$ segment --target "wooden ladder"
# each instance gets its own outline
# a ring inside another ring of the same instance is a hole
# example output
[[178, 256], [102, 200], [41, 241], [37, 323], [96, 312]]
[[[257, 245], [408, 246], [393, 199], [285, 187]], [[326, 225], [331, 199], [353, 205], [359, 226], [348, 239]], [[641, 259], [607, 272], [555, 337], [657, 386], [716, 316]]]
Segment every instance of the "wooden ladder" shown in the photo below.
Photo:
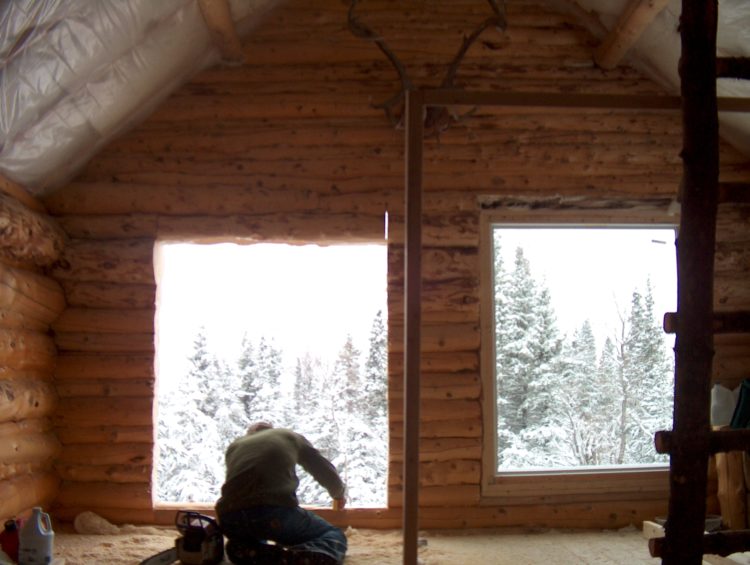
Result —
[[712, 431], [710, 425], [710, 399], [713, 335], [720, 332], [750, 332], [750, 312], [713, 313], [714, 254], [717, 209], [720, 202], [750, 202], [750, 185], [718, 183], [719, 167], [718, 115], [716, 88], [716, 77], [749, 78], [750, 59], [716, 59], [717, 0], [683, 0], [680, 27], [682, 54], [680, 63], [683, 127], [683, 181], [681, 189], [681, 217], [677, 241], [678, 289], [677, 313], [665, 315], [665, 330], [675, 332], [675, 380], [673, 430], [657, 432], [655, 440], [657, 452], [670, 454], [670, 495], [668, 517], [664, 537], [649, 540], [649, 551], [668, 565], [701, 565], [704, 554], [728, 555], [737, 552], [750, 550], [750, 529], [704, 534], [708, 466], [709, 458], [713, 453], [736, 450], [750, 450], [750, 430]]

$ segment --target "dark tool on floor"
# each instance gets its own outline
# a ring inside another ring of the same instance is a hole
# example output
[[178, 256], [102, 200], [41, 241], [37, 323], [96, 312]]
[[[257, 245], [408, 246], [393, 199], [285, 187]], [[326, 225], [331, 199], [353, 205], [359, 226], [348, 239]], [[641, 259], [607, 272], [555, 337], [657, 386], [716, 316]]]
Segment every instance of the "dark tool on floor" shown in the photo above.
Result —
[[216, 521], [210, 517], [193, 511], [179, 510], [176, 515], [175, 524], [181, 536], [175, 540], [175, 547], [165, 550], [142, 561], [139, 565], [167, 565], [177, 562], [187, 565], [216, 565], [222, 561], [224, 554], [224, 539]]

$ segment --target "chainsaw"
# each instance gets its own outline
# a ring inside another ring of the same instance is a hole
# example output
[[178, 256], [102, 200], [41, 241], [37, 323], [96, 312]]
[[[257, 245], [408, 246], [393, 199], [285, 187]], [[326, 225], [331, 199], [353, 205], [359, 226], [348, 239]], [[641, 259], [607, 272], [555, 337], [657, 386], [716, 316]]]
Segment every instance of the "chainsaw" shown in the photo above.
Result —
[[217, 565], [223, 560], [224, 552], [224, 539], [216, 521], [210, 517], [193, 511], [179, 510], [176, 515], [175, 524], [181, 536], [175, 540], [175, 547], [165, 550], [142, 561], [139, 565], [167, 565], [179, 562], [185, 565]]

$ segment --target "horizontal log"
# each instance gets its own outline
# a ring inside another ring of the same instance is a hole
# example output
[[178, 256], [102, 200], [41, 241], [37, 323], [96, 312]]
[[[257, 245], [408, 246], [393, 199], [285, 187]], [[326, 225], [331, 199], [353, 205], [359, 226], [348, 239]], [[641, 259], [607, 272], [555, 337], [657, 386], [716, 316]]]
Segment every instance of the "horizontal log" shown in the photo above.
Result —
[[0, 308], [7, 309], [28, 316], [48, 325], [65, 309], [65, 298], [64, 293], [59, 283], [49, 278], [25, 269], [11, 267], [0, 263]]
[[[449, 373], [443, 374], [425, 373], [420, 376], [420, 398], [425, 399], [445, 400], [456, 399], [480, 399], [481, 388], [480, 377], [475, 373], [469, 372], [467, 373]], [[390, 399], [403, 399], [403, 380], [401, 375], [391, 377], [388, 393]]]
[[61, 352], [97, 352], [132, 353], [151, 352], [155, 351], [154, 333], [109, 333], [105, 334], [93, 333], [58, 333], [55, 337], [55, 343]]
[[0, 328], [0, 364], [14, 370], [25, 370], [49, 372], [51, 374], [55, 364], [56, 350], [53, 340], [46, 335], [39, 333], [25, 330], [5, 329]]
[[716, 277], [720, 277], [725, 273], [730, 273], [745, 274], [750, 266], [750, 252], [748, 252], [748, 245], [750, 242], [750, 232], [748, 235], [748, 241], [744, 242], [717, 242], [714, 257], [714, 271]]
[[57, 394], [61, 397], [74, 397], [83, 396], [106, 397], [131, 396], [153, 397], [154, 393], [154, 379], [134, 379], [130, 380], [94, 379], [87, 379], [75, 380], [71, 379], [69, 380], [61, 380], [56, 383]]
[[153, 252], [154, 241], [150, 239], [137, 239], [133, 240], [108, 240], [102, 241], [70, 240], [60, 261], [51, 271], [52, 276], [63, 281], [71, 280], [93, 282], [115, 282], [129, 284], [154, 284]]
[[[474, 418], [468, 419], [451, 419], [433, 421], [420, 422], [420, 438], [476, 438], [481, 437], [482, 429], [482, 424], [480, 420]], [[403, 426], [401, 421], [389, 423], [389, 431], [391, 439], [395, 441], [402, 441], [403, 437]], [[446, 418], [450, 415], [446, 414]]]
[[750, 58], [746, 57], [717, 57], [716, 62], [716, 77], [719, 78], [750, 79]]
[[150, 354], [115, 354], [79, 353], [61, 353], [58, 358], [55, 375], [58, 380], [71, 380], [102, 379], [109, 380], [154, 379], [154, 357]]
[[46, 214], [46, 209], [42, 203], [22, 186], [8, 178], [4, 175], [0, 174], [0, 190], [8, 196], [13, 198], [23, 205], [32, 210], [41, 214]]
[[746, 204], [750, 203], [750, 184], [746, 183], [728, 183], [720, 183], [718, 189], [719, 189], [718, 198], [720, 204], [740, 204], [738, 203]]
[[68, 308], [60, 315], [52, 326], [53, 330], [58, 333], [84, 333], [145, 334], [154, 332], [155, 309], [120, 309]]
[[58, 454], [61, 448], [61, 444], [53, 433], [49, 432], [45, 433], [35, 433], [25, 434], [21, 436], [5, 436], [0, 444], [0, 463], [5, 464], [28, 463], [39, 464], [41, 465], [52, 461]]
[[[479, 272], [479, 258], [476, 249], [454, 248], [423, 248], [421, 253], [422, 259], [422, 274], [423, 280], [428, 282], [447, 281], [454, 279], [463, 279], [477, 277]], [[402, 249], [390, 246], [388, 256], [388, 274], [389, 282], [403, 280], [404, 272], [404, 254]]]
[[[449, 413], [454, 420], [467, 420], [476, 419], [477, 421], [481, 420], [481, 403], [477, 400], [461, 400], [457, 399], [443, 400], [422, 399], [420, 406], [420, 422], [423, 423], [444, 420]], [[403, 422], [403, 402], [389, 398], [390, 423]]]
[[730, 204], [723, 204], [718, 207], [716, 219], [716, 242], [744, 242], [748, 241], [748, 237], [747, 226], [750, 221], [750, 206], [746, 205]]
[[[479, 370], [479, 360], [478, 353], [456, 352], [426, 352], [421, 355], [421, 369], [423, 373], [432, 372], [437, 373], [460, 372], [465, 371], [470, 372]], [[394, 352], [389, 354], [389, 374], [394, 376], [403, 375], [404, 368], [403, 363], [403, 354]]]
[[750, 310], [750, 285], [743, 284], [745, 277], [745, 273], [737, 273], [730, 274], [724, 273], [716, 274], [714, 281], [714, 309], [718, 311], [729, 311]]
[[[480, 341], [479, 323], [469, 324], [436, 325], [424, 323], [421, 327], [421, 348], [423, 352], [475, 351], [479, 349]], [[402, 320], [394, 320], [389, 317], [389, 326], [388, 330], [389, 342], [389, 352], [404, 352], [404, 332]]]
[[[452, 281], [443, 284], [423, 286], [422, 292], [421, 309], [422, 320], [424, 324], [456, 323], [477, 323], [480, 317], [479, 310], [479, 282], [477, 278], [468, 280]], [[388, 296], [389, 318], [393, 318], [395, 322], [402, 321], [404, 317], [404, 301], [403, 286], [399, 284], [388, 283]]]
[[92, 397], [78, 397], [74, 398], [61, 398], [58, 410], [53, 419], [58, 427], [114, 426], [150, 426], [152, 422], [152, 403], [153, 399], [140, 397], [112, 397], [108, 398]]
[[[715, 453], [733, 451], [742, 451], [750, 449], [750, 429], [727, 429], [725, 430], [717, 430], [709, 432], [709, 444], [708, 448], [710, 453]], [[658, 431], [655, 435], [655, 448], [657, 453], [668, 454], [677, 448], [677, 439], [674, 432], [668, 431]]]
[[102, 424], [94, 426], [76, 425], [56, 429], [57, 435], [63, 445], [80, 444], [92, 444], [147, 443], [154, 441], [154, 428], [150, 425], [128, 425], [124, 424], [120, 426]]
[[[422, 242], [424, 246], [441, 247], [477, 247], [479, 243], [479, 214], [475, 212], [444, 214], [431, 213], [429, 209], [422, 217]], [[388, 229], [388, 238], [389, 244], [404, 244], [404, 217], [396, 214], [389, 214]]]
[[[427, 439], [421, 438], [419, 445], [419, 457], [420, 461], [448, 461], [460, 459], [471, 460], [480, 460], [482, 451], [482, 441], [478, 438], [447, 438]], [[403, 462], [403, 443], [398, 441], [390, 443], [389, 452], [389, 460], [392, 462]]]
[[[420, 485], [434, 487], [457, 485], [479, 485], [481, 477], [481, 462], [477, 460], [450, 460], [452, 461], [429, 462], [420, 463], [419, 470]], [[403, 463], [390, 463], [388, 479], [390, 485], [399, 485], [403, 483]]]
[[150, 483], [152, 468], [150, 465], [120, 465], [116, 464], [102, 465], [86, 465], [64, 464], [61, 463], [56, 465], [55, 469], [63, 481], [86, 482], [136, 483]]
[[156, 284], [123, 284], [116, 282], [107, 283], [93, 282], [64, 281], [62, 285], [64, 289], [68, 304], [72, 307], [127, 309], [127, 308], [140, 309], [148, 309], [153, 308], [156, 302]]
[[0, 259], [6, 260], [16, 263], [25, 264], [41, 267], [48, 267], [58, 260], [64, 248], [66, 237], [63, 231], [52, 218], [45, 214], [32, 210], [8, 194], [0, 191]]
[[[480, 500], [480, 489], [479, 485], [451, 485], [447, 486], [424, 486], [419, 488], [419, 507], [442, 506], [456, 506], [458, 507], [478, 505]], [[403, 495], [401, 489], [395, 486], [390, 486], [388, 493], [388, 506], [398, 508], [403, 506]]]
[[91, 511], [98, 513], [98, 508], [103, 507], [127, 509], [152, 509], [151, 489], [148, 483], [83, 482], [63, 481], [60, 487], [58, 496], [55, 501], [56, 508], [70, 506], [86, 508]]
[[0, 423], [0, 441], [7, 437], [38, 434], [42, 434], [51, 430], [53, 426], [50, 418], [40, 418], [36, 419], [29, 419]]
[[58, 458], [58, 463], [64, 464], [104, 466], [109, 465], [151, 465], [153, 458], [153, 442], [145, 443], [117, 443], [106, 445], [83, 443], [65, 445]]
[[51, 461], [45, 463], [16, 463], [8, 464], [0, 463], [0, 482], [17, 478], [23, 476], [51, 471], [52, 467]]
[[59, 480], [53, 472], [41, 472], [4, 481], [0, 481], [0, 519], [5, 520], [19, 515], [35, 506], [49, 507], [58, 492]]
[[33, 379], [24, 380], [0, 380], [0, 422], [6, 422], [14, 420], [32, 419], [41, 418], [52, 414], [57, 406], [58, 397], [52, 382]]

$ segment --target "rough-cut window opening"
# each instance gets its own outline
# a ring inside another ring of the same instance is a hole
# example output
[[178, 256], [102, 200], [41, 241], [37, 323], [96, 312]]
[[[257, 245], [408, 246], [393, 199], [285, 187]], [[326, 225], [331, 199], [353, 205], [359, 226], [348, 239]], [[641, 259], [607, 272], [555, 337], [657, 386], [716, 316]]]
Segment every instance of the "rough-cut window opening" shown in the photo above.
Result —
[[[386, 396], [387, 368], [386, 245], [193, 244], [164, 242], [157, 245], [157, 422], [154, 482], [155, 503], [215, 503], [225, 473], [223, 456], [226, 446], [253, 422], [262, 420], [299, 431], [331, 459], [348, 485], [349, 507], [383, 507], [386, 503], [388, 445]], [[300, 469], [299, 502], [312, 506], [330, 506], [330, 496]]]
[[485, 445], [493, 462], [484, 466], [493, 473], [484, 492], [501, 496], [509, 493], [491, 485], [531, 485], [534, 478], [559, 473], [591, 474], [663, 470], [668, 461], [653, 450], [653, 433], [658, 430], [671, 428], [673, 385], [673, 339], [662, 332], [661, 321], [663, 314], [676, 308], [676, 264], [673, 225], [650, 226], [512, 225], [488, 221], [484, 230], [486, 271], [483, 313], [484, 334], [492, 352], [484, 352], [483, 369], [491, 401]]

